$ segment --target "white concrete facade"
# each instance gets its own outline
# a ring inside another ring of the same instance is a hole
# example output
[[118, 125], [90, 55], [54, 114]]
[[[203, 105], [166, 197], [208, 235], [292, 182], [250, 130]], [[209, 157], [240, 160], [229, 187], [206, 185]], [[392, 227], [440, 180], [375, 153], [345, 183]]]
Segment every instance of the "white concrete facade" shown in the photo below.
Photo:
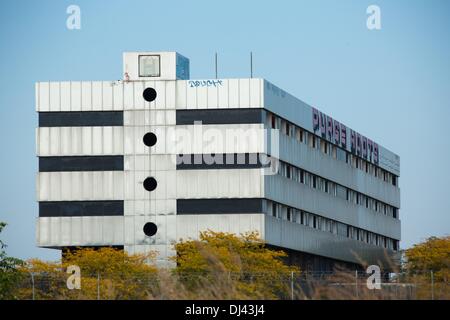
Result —
[[[173, 243], [181, 238], [197, 238], [200, 231], [208, 229], [238, 233], [257, 231], [268, 244], [347, 262], [358, 263], [357, 256], [371, 262], [381, 259], [385, 247], [331, 232], [279, 217], [267, 208], [274, 203], [319, 217], [358, 229], [358, 235], [369, 233], [389, 239], [397, 250], [400, 237], [400, 221], [397, 214], [401, 204], [398, 184], [400, 169], [399, 157], [381, 146], [377, 150], [378, 163], [374, 165], [396, 182], [390, 183], [298, 141], [294, 137], [282, 134], [274, 135], [267, 120], [272, 116], [315, 137], [312, 108], [263, 79], [225, 79], [189, 80], [185, 69], [178, 71], [177, 53], [124, 53], [124, 81], [40, 82], [36, 84], [36, 110], [40, 116], [40, 125], [36, 131], [36, 151], [40, 161], [62, 161], [62, 165], [40, 170], [37, 176], [37, 199], [43, 207], [37, 220], [37, 245], [43, 247], [57, 248], [83, 246], [122, 246], [130, 253], [158, 250], [158, 262], [166, 265], [169, 256], [174, 255]], [[178, 154], [268, 154], [294, 167], [370, 198], [377, 207], [385, 205], [396, 212], [394, 217], [318, 190], [279, 174], [265, 176], [263, 168], [242, 166], [215, 168], [206, 166], [187, 168], [177, 167], [176, 160]], [[254, 212], [237, 207], [235, 212], [205, 212], [203, 204], [198, 213], [180, 210], [182, 200], [261, 199], [261, 210]], [[203, 130], [212, 130], [234, 143], [206, 143], [195, 135], [196, 126], [181, 121], [182, 112], [195, 112], [201, 118], [205, 110], [218, 112], [211, 122], [203, 125]], [[160, 55], [160, 76], [155, 80], [139, 77], [137, 57], [141, 54]], [[122, 162], [118, 167], [101, 170], [87, 169], [78, 163], [84, 156], [90, 161], [111, 157]], [[109, 215], [107, 209], [100, 215], [88, 213], [85, 207], [98, 200], [104, 205], [118, 205], [123, 211]], [[261, 122], [245, 122], [247, 110], [261, 111]], [[155, 177], [158, 186], [151, 193], [142, 187], [146, 177]], [[143, 143], [143, 136], [150, 131], [156, 135], [158, 141], [150, 148]], [[154, 236], [144, 235], [143, 227], [147, 222], [155, 223], [158, 229]], [[153, 88], [157, 94], [156, 100], [149, 102], [143, 98], [145, 88]], [[257, 132], [252, 136], [238, 139], [231, 137], [236, 130]], [[106, 114], [122, 119], [119, 125], [108, 120], [94, 120]], [[277, 154], [265, 139], [277, 140], [279, 149]], [[75, 216], [69, 214], [78, 205], [85, 206]], [[76, 170], [64, 167], [64, 163], [75, 163]], [[236, 114], [236, 120], [227, 120], [230, 113]], [[216, 122], [218, 113], [224, 119]], [[187, 136], [195, 137], [189, 140], [182, 140]], [[328, 142], [330, 151], [334, 143]]]

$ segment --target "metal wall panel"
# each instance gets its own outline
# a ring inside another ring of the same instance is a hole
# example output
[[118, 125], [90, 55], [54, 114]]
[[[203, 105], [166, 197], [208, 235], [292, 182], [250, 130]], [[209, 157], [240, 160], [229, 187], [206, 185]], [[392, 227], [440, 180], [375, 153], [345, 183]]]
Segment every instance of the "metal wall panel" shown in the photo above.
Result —
[[323, 154], [319, 149], [314, 149], [303, 143], [299, 143], [296, 139], [280, 134], [280, 159], [320, 176], [362, 193], [398, 208], [400, 207], [400, 189], [369, 174], [359, 169], [354, 168], [345, 162], [337, 160], [328, 154]]
[[141, 155], [126, 155], [124, 158], [124, 171], [134, 171], [132, 170], [140, 171], [149, 171], [150, 169], [158, 171], [176, 170], [176, 155], [158, 154], [152, 154], [151, 156], [143, 154]]
[[176, 171], [176, 184], [172, 187], [176, 188], [176, 198], [181, 199], [223, 198], [258, 198], [263, 197], [264, 192], [263, 187], [263, 182], [262, 169], [228, 169], [224, 170], [218, 169], [211, 169], [207, 170], [180, 170]]
[[37, 219], [37, 242], [38, 246], [46, 247], [65, 246], [96, 246], [123, 245], [124, 240], [123, 233], [123, 217], [102, 217], [42, 217]]
[[40, 82], [36, 84], [37, 86], [38, 98], [36, 102], [37, 106], [36, 110], [39, 111], [50, 111], [50, 86], [49, 82]]
[[[290, 222], [266, 215], [265, 218], [265, 241], [269, 244], [277, 246], [340, 260], [347, 261], [360, 264], [363, 261], [369, 264], [380, 264], [381, 261], [387, 267], [385, 251], [383, 248], [361, 242], [362, 241], [353, 240], [340, 236], [334, 235], [328, 232], [320, 231], [303, 225]], [[389, 254], [393, 251], [387, 251]]]
[[103, 110], [103, 96], [102, 92], [103, 88], [103, 83], [99, 81], [96, 81], [92, 82], [92, 111], [99, 111]]
[[343, 199], [310, 187], [304, 184], [276, 175], [274, 176], [265, 176], [265, 197], [280, 203], [309, 212], [344, 223], [396, 239], [400, 239], [400, 220], [387, 216], [382, 213], [368, 209], [363, 206], [354, 204]]
[[114, 83], [112, 82], [102, 82], [102, 110], [114, 110], [113, 105], [113, 91]]
[[49, 105], [50, 103], [49, 110], [52, 111], [60, 111], [60, 83], [58, 82], [51, 82], [50, 85], [50, 98]]
[[264, 240], [264, 224], [265, 214], [256, 213], [254, 214], [238, 214], [240, 215], [226, 214], [186, 215], [176, 216], [176, 227], [177, 239], [198, 239], [201, 231], [214, 230], [212, 231], [230, 232], [238, 234], [244, 233], [250, 231], [257, 231]]
[[229, 82], [224, 80], [222, 86], [219, 86], [218, 89], [218, 108], [229, 108], [230, 104], [229, 89]]
[[176, 215], [176, 199], [154, 199], [150, 200], [124, 200], [124, 216], [136, 216], [140, 215], [144, 216], [161, 215]]
[[238, 80], [239, 84], [239, 107], [242, 108], [247, 108], [251, 106], [250, 101], [250, 79], [240, 79]]
[[93, 101], [92, 94], [92, 82], [81, 82], [81, 102], [82, 110], [85, 111], [91, 111], [93, 110], [92, 101]]
[[71, 111], [71, 102], [70, 98], [71, 92], [71, 83], [67, 81], [63, 81], [65, 82], [60, 82], [60, 111], [65, 112]]
[[204, 109], [227, 108], [237, 108], [262, 107], [262, 79], [212, 79], [208, 80], [185, 80], [176, 82], [176, 109]]
[[43, 127], [37, 128], [37, 156], [67, 156], [90, 155], [119, 155], [123, 154], [123, 127], [115, 126], [111, 127]]
[[124, 173], [121, 171], [74, 171], [72, 172], [40, 172], [37, 176], [37, 189], [38, 201], [61, 201], [94, 200], [124, 200]]
[[[143, 144], [142, 139], [146, 132], [152, 132], [156, 134], [158, 141], [155, 146], [150, 148], [152, 154], [178, 154], [225, 153], [259, 153], [264, 152], [264, 137], [263, 124], [237, 124], [233, 125], [203, 125], [201, 129], [192, 125], [166, 126], [124, 126], [125, 142], [125, 155], [138, 154], [148, 154], [148, 147]], [[202, 136], [198, 137], [204, 133], [203, 140], [214, 139], [220, 143], [207, 143], [202, 140]]]

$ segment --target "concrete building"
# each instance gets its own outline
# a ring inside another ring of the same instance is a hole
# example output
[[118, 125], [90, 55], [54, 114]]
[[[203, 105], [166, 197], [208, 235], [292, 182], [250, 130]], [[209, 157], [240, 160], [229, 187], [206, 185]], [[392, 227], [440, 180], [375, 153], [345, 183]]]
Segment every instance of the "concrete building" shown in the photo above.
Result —
[[157, 250], [159, 264], [167, 264], [167, 257], [175, 254], [172, 243], [181, 238], [197, 238], [200, 231], [208, 229], [238, 233], [257, 230], [268, 245], [286, 249], [294, 260], [305, 269], [328, 270], [337, 262], [354, 267], [362, 260], [372, 264], [384, 261], [385, 255], [398, 251], [400, 236], [400, 190], [398, 184], [400, 169], [399, 157], [375, 142], [289, 94], [266, 80], [257, 78], [189, 80], [189, 59], [174, 52], [128, 52], [123, 55], [123, 81], [105, 81], [40, 82], [36, 84], [36, 110], [39, 114], [39, 126], [36, 132], [39, 172], [37, 176], [37, 199], [39, 203], [39, 216], [37, 220], [37, 243], [39, 247], [57, 248], [116, 246], [133, 253]]

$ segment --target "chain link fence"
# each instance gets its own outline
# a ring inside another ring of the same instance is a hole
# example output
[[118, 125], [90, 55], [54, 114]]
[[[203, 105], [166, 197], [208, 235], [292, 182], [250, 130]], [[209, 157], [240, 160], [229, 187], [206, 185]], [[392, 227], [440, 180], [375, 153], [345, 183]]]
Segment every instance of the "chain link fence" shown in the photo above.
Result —
[[450, 286], [448, 280], [437, 275], [432, 271], [420, 273], [414, 275], [402, 273], [381, 274], [378, 279], [364, 272], [359, 271], [321, 272], [307, 272], [284, 274], [266, 273], [252, 274], [221, 272], [205, 274], [195, 273], [175, 273], [168, 271], [135, 275], [115, 273], [111, 274], [103, 272], [88, 275], [84, 274], [76, 275], [63, 272], [51, 273], [29, 273], [23, 275], [13, 291], [13, 299], [51, 300], [56, 299], [87, 299], [91, 300], [118, 299], [277, 299], [294, 300], [327, 299], [381, 299], [385, 300], [450, 299]]

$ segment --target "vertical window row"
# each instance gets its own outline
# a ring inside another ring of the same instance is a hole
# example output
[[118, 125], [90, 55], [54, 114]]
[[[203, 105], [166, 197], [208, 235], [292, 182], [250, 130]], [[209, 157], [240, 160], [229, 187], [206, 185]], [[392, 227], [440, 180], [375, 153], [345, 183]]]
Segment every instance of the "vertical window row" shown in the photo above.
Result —
[[268, 117], [267, 124], [273, 129], [280, 129], [281, 132], [287, 136], [295, 138], [298, 142], [303, 143], [312, 148], [321, 150], [321, 152], [341, 161], [345, 161], [348, 165], [361, 170], [387, 183], [397, 186], [398, 184], [398, 177], [395, 175], [343, 149], [291, 123], [278, 117], [271, 113], [267, 113]]
[[348, 201], [356, 205], [360, 205], [374, 211], [398, 219], [398, 209], [394, 207], [377, 200], [358, 192], [338, 184], [332, 181], [328, 180], [282, 161], [279, 161], [280, 166], [278, 172], [278, 174], [288, 179], [290, 179], [306, 185], [310, 187], [340, 198]]
[[386, 248], [391, 250], [398, 251], [399, 247], [399, 242], [398, 240], [387, 237], [362, 229], [352, 226], [308, 212], [283, 205], [273, 201], [267, 200], [266, 208], [267, 208], [266, 214], [274, 217], [278, 219], [287, 221], [299, 224], [321, 231], [345, 237], [354, 240], [360, 241], [369, 244]]

